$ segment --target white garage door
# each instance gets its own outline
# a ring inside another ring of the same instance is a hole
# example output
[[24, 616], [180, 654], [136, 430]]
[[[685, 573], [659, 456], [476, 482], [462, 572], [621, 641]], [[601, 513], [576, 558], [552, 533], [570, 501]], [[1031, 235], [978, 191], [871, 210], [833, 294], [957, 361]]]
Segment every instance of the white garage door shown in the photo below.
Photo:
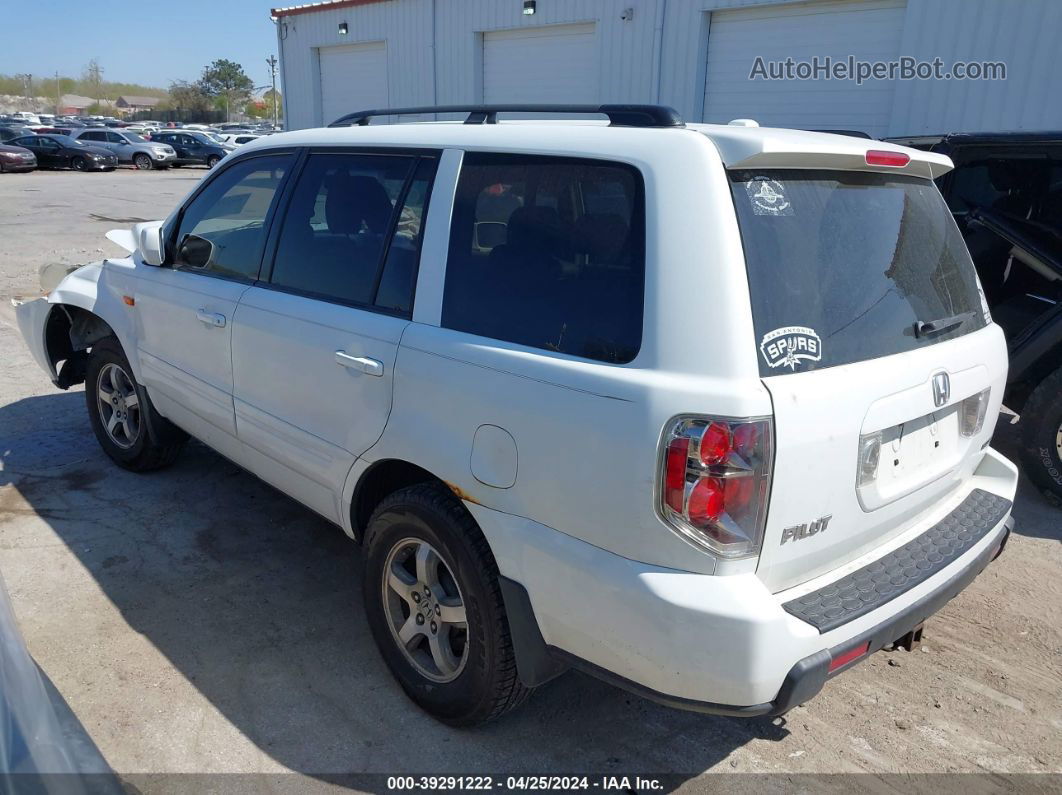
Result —
[[736, 118], [753, 118], [764, 126], [780, 126], [807, 129], [858, 129], [875, 136], [886, 135], [891, 110], [894, 82], [885, 80], [869, 81], [858, 86], [854, 80], [749, 80], [749, 75], [758, 55], [766, 61], [784, 61], [788, 56], [797, 61], [811, 61], [814, 56], [845, 60], [851, 54], [856, 60], [889, 61], [898, 58], [905, 6], [904, 0], [841, 1], [750, 8], [712, 13], [710, 19], [703, 120], [720, 124]]
[[594, 23], [587, 23], [487, 32], [483, 34], [482, 70], [483, 101], [487, 103], [593, 103], [598, 97], [598, 60], [596, 52]]
[[319, 48], [321, 91], [322, 124], [327, 125], [343, 115], [359, 110], [387, 107], [388, 97], [386, 47], [384, 42], [369, 42], [358, 44]]

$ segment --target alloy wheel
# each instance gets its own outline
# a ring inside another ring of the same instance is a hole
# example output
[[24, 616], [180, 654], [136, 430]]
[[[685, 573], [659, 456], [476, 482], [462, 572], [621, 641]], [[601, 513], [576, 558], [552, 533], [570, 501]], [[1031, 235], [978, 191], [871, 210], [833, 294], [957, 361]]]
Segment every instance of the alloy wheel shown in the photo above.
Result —
[[134, 164], [138, 170], [150, 170], [152, 166], [152, 162], [149, 156], [145, 154], [138, 154], [134, 159]]
[[137, 392], [131, 378], [125, 370], [115, 363], [108, 363], [101, 368], [97, 381], [97, 400], [100, 420], [109, 439], [121, 449], [130, 449], [136, 443], [141, 431], [141, 415]]
[[408, 660], [421, 675], [435, 682], [445, 683], [455, 680], [464, 669], [468, 655], [468, 628], [466, 610], [462, 595], [450, 567], [435, 548], [421, 538], [405, 538], [394, 545], [386, 558], [382, 588], [385, 616], [395, 642]]

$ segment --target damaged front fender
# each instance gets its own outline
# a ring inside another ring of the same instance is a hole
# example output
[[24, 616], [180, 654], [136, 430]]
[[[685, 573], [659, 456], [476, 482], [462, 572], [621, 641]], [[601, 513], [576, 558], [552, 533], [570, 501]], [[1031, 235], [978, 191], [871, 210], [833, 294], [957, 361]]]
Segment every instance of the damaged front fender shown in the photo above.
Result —
[[54, 385], [58, 383], [58, 375], [46, 349], [46, 325], [50, 314], [54, 307], [45, 297], [30, 301], [12, 300], [19, 329], [33, 358], [51, 379]]

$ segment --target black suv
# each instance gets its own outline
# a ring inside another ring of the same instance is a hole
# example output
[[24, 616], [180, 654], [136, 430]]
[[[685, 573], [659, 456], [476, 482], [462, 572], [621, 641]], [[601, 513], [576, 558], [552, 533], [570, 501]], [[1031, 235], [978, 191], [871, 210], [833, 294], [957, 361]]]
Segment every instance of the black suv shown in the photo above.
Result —
[[981, 280], [994, 319], [1004, 330], [1008, 340], [1010, 367], [1004, 403], [1019, 413], [1025, 472], [1047, 493], [1062, 500], [1062, 132], [1009, 132], [1005, 133], [969, 133], [889, 139], [897, 143], [950, 156], [956, 168], [936, 181], [963, 233]]
[[176, 151], [177, 159], [171, 164], [175, 167], [193, 164], [202, 164], [212, 169], [230, 150], [218, 143], [202, 132], [185, 130], [163, 130], [151, 135], [151, 141], [169, 145]]

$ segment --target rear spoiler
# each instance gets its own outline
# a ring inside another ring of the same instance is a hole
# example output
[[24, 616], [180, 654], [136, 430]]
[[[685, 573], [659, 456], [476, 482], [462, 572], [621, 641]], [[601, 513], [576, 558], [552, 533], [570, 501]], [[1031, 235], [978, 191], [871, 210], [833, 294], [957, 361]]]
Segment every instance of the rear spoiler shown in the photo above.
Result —
[[[906, 174], [934, 180], [954, 168], [951, 159], [945, 155], [899, 146], [892, 143], [846, 135], [787, 130], [760, 128], [752, 136], [742, 128], [719, 126], [703, 132], [715, 143], [727, 169], [766, 168], [852, 170]], [[906, 155], [910, 160], [903, 166], [880, 166], [867, 164], [867, 151], [889, 152]]]

